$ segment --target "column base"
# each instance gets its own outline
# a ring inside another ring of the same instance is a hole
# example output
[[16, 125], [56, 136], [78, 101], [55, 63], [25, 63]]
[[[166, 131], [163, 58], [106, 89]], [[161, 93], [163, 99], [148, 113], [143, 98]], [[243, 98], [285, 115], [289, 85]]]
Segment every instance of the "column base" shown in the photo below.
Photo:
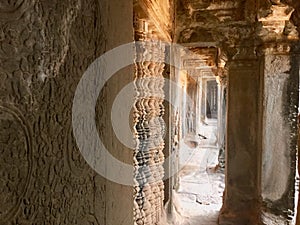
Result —
[[256, 210], [254, 211], [247, 210], [245, 211], [235, 211], [237, 212], [230, 211], [226, 209], [222, 209], [219, 216], [218, 220], [218, 224], [221, 225], [263, 225], [263, 224], [260, 217], [258, 212]]

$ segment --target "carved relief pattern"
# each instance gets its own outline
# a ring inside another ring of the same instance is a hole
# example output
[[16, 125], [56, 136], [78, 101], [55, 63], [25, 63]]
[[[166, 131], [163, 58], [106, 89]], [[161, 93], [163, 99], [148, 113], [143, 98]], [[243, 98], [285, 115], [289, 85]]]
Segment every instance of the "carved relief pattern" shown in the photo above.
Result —
[[18, 111], [6, 107], [0, 106], [0, 156], [0, 198], [2, 202], [0, 209], [0, 222], [6, 222], [17, 213], [22, 200], [27, 190], [30, 180], [32, 169], [31, 137], [28, 128], [24, 119], [20, 116]]
[[260, 10], [258, 14], [258, 20], [261, 24], [257, 29], [257, 33], [260, 38], [266, 42], [278, 42], [278, 40], [290, 40], [288, 41], [294, 40], [294, 41], [298, 39], [298, 33], [295, 26], [298, 23], [292, 24], [292, 15], [296, 8], [291, 7], [288, 3], [284, 2], [276, 1], [272, 1]]
[[134, 199], [134, 221], [136, 225], [142, 224], [147, 225], [158, 224], [163, 208], [164, 192], [163, 194], [164, 185], [163, 181], [164, 173], [163, 165], [164, 159], [163, 151], [164, 147], [164, 142], [163, 138], [164, 132], [164, 122], [162, 117], [164, 112], [164, 108], [163, 104], [164, 94], [163, 88], [164, 84], [163, 73], [164, 67], [164, 63], [153, 62], [159, 59], [163, 61], [165, 54], [165, 46], [159, 41], [155, 41], [151, 40], [151, 33], [137, 33], [136, 36], [140, 41], [148, 41], [141, 48], [137, 48], [136, 56], [139, 62], [136, 65], [136, 75], [135, 79], [136, 97], [134, 112], [134, 120], [136, 136], [136, 149], [134, 155], [135, 176]]
[[[103, 32], [94, 23], [98, 10], [95, 1], [89, 0], [81, 4], [81, 0], [55, 0], [51, 1], [29, 0], [5, 0], [0, 2], [0, 106], [0, 151], [0, 224], [10, 225], [25, 224], [37, 225], [42, 224], [105, 224], [104, 218], [105, 206], [105, 185], [103, 179], [95, 175], [85, 162], [79, 152], [72, 134], [71, 117], [72, 99], [78, 82], [87, 67], [104, 49], [100, 37]], [[88, 39], [82, 35], [88, 31]], [[95, 188], [96, 177], [99, 182]]]

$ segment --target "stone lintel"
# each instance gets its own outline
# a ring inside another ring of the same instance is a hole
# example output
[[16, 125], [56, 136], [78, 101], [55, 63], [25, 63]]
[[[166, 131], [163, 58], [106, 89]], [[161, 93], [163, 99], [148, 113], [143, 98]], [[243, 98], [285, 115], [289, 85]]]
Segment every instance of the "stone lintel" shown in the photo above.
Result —
[[145, 0], [137, 0], [134, 4], [134, 11], [136, 15], [136, 20], [140, 20], [141, 19], [149, 22], [148, 23], [149, 31], [153, 32], [154, 36], [153, 38], [165, 41], [171, 41], [172, 39], [171, 35], [172, 31], [171, 32], [172, 26], [171, 21], [171, 10], [169, 1], [165, 1], [165, 4], [162, 4], [162, 5], [155, 1]]

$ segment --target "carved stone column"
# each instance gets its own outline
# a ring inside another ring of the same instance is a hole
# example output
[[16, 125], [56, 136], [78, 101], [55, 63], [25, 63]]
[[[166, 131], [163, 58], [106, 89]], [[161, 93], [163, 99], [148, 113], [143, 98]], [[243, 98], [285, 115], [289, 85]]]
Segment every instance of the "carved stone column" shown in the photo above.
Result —
[[137, 47], [136, 52], [136, 57], [139, 58], [136, 68], [135, 79], [136, 97], [134, 109], [134, 125], [136, 136], [136, 148], [134, 154], [134, 160], [135, 172], [134, 176], [135, 182], [134, 202], [135, 206], [134, 211], [134, 225], [147, 225], [158, 224], [162, 215], [164, 196], [164, 182], [163, 184], [164, 171], [163, 167], [164, 157], [163, 151], [164, 147], [164, 123], [163, 119], [164, 109], [163, 103], [164, 97], [164, 81], [163, 77], [164, 63], [154, 62], [158, 60], [163, 61], [165, 54], [165, 46], [159, 41], [154, 40], [150, 29], [148, 30], [147, 22], [142, 20], [141, 30], [136, 30], [136, 39], [144, 42], [142, 46]]

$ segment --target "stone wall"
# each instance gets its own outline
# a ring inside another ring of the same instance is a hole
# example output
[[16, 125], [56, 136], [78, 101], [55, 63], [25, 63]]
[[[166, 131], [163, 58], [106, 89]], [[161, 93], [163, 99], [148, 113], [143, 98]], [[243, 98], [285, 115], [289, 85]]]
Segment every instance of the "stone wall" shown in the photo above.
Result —
[[[82, 75], [91, 62], [103, 53], [121, 44], [133, 41], [133, 14], [131, 1], [119, 0], [106, 0], [102, 1], [86, 0], [53, 0], [49, 1], [25, 0], [4, 1], [0, 5], [0, 78], [1, 82], [0, 107], [0, 197], [1, 201], [0, 212], [0, 224], [100, 224], [133, 224], [133, 197], [132, 187], [126, 187], [109, 181], [95, 173], [85, 162], [78, 150], [72, 133], [71, 118], [72, 101], [76, 87]], [[96, 110], [99, 133], [113, 154], [132, 164], [132, 153], [125, 147], [115, 141], [108, 116], [114, 97], [122, 85], [134, 79], [132, 67], [121, 71], [118, 77], [118, 86], [109, 82], [100, 95]]]

